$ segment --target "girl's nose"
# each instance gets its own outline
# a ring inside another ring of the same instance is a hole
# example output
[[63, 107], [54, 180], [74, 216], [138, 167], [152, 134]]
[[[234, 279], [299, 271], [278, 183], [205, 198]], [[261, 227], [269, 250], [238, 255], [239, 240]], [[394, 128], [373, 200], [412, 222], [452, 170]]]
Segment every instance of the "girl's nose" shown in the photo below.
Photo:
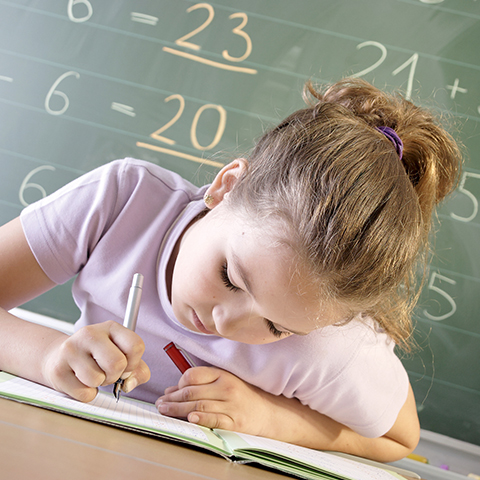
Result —
[[222, 306], [214, 309], [214, 321], [217, 332], [222, 336], [228, 337], [231, 336], [241, 329], [254, 326], [256, 316], [250, 305], [246, 305], [245, 303], [241, 305], [235, 305], [230, 307]]

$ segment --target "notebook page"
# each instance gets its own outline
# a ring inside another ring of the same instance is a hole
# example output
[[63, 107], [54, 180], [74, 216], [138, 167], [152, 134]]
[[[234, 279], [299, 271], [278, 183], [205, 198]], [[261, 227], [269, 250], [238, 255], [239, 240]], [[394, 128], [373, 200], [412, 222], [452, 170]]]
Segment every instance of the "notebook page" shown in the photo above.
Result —
[[244, 434], [221, 431], [221, 434], [229, 444], [234, 451], [238, 449], [242, 455], [247, 454], [250, 449], [253, 448], [262, 452], [267, 452], [263, 457], [268, 459], [268, 452], [272, 452], [287, 458], [293, 458], [315, 468], [347, 478], [358, 480], [392, 480], [402, 478], [394, 473], [388, 472], [378, 468], [324, 452], [310, 449], [287, 443], [271, 439]]
[[137, 427], [149, 431], [170, 434], [168, 436], [185, 438], [201, 442], [224, 452], [224, 446], [220, 439], [208, 429], [180, 420], [164, 416], [159, 413], [154, 405], [126, 397], [121, 397], [118, 403], [112, 394], [100, 391], [92, 402], [84, 403], [77, 401], [66, 395], [39, 384], [0, 371], [0, 393], [18, 400], [49, 407], [71, 414], [83, 413], [86, 417], [103, 421], [110, 420], [121, 425]]

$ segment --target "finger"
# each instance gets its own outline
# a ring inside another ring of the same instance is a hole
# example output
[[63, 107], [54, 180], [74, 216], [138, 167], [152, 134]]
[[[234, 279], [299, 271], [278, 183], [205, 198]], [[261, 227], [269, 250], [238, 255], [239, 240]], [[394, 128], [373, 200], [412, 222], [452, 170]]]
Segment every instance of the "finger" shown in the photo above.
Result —
[[97, 396], [97, 388], [89, 387], [81, 382], [67, 364], [63, 364], [63, 366], [57, 365], [54, 370], [51, 379], [51, 384], [54, 389], [64, 393], [82, 402], [86, 403], [91, 401]]
[[96, 388], [102, 385], [104, 385], [107, 379], [106, 373], [90, 355], [80, 356], [70, 358], [68, 363], [72, 372], [75, 376], [85, 387]]
[[223, 370], [213, 367], [195, 367], [187, 370], [182, 376], [178, 384], [178, 388], [180, 389], [186, 386], [195, 385], [200, 385], [211, 384], [215, 382], [220, 376]]
[[[127, 359], [123, 352], [117, 348], [117, 346], [112, 343], [104, 343], [100, 345], [92, 344], [90, 353], [93, 361], [104, 374], [104, 380], [101, 385], [109, 385], [117, 381], [125, 372], [128, 364]], [[74, 372], [81, 369], [80, 362], [80, 358], [76, 356]], [[93, 376], [93, 367], [90, 372]]]
[[108, 385], [114, 383], [120, 378], [124, 379], [128, 377], [139, 367], [141, 359], [145, 349], [144, 341], [134, 332], [113, 321], [109, 321], [104, 323], [85, 327], [77, 333], [76, 343], [81, 351], [89, 352], [99, 367], [105, 374], [105, 379], [102, 385]]
[[140, 362], [145, 350], [145, 344], [139, 335], [132, 331], [114, 322], [112, 322], [110, 333], [110, 337], [112, 341], [125, 356], [127, 361], [127, 364], [124, 371], [129, 374], [139, 367]]
[[205, 385], [198, 385], [188, 386], [166, 393], [157, 400], [158, 403], [186, 403], [201, 400], [212, 400], [225, 401], [224, 394], [221, 388], [216, 388], [210, 384]]
[[177, 386], [173, 386], [165, 389], [164, 395], [159, 397], [156, 401], [155, 404], [158, 410], [158, 408], [160, 403], [162, 403], [166, 397], [165, 396], [178, 390], [178, 388]]
[[67, 384], [63, 391], [68, 395], [75, 399], [80, 401], [86, 403], [93, 401], [97, 395], [98, 392], [97, 388], [87, 387], [74, 376], [72, 375], [66, 382]]
[[224, 414], [223, 407], [223, 402], [219, 402], [214, 400], [206, 400], [202, 399], [197, 401], [177, 403], [178, 402], [163, 402], [161, 401], [157, 403], [159, 412], [163, 415], [179, 418], [186, 418], [193, 413], [201, 413]]
[[[82, 381], [89, 385], [96, 386], [96, 378], [99, 370], [103, 372], [104, 376], [102, 385], [113, 383], [119, 378], [124, 371], [127, 365], [127, 360], [125, 355], [111, 339], [111, 328], [123, 328], [114, 322], [106, 322], [101, 324], [93, 325], [82, 328], [66, 341], [62, 346], [62, 350], [61, 355], [71, 367], [74, 372], [78, 371]], [[93, 367], [92, 360], [95, 362], [98, 368]], [[92, 379], [88, 378], [90, 372]]]
[[164, 394], [168, 394], [174, 392], [178, 390], [178, 386], [170, 386], [172, 387], [168, 387], [164, 390]]
[[[93, 355], [98, 354], [106, 348], [107, 350], [106, 355], [109, 355], [109, 345], [103, 345], [98, 340], [97, 336], [88, 334], [90, 332], [82, 332], [78, 331], [79, 335], [73, 336], [66, 340], [61, 346], [59, 355], [56, 361], [57, 363], [55, 369], [64, 368], [65, 373], [69, 368], [85, 386], [95, 388], [103, 384], [106, 380], [107, 376], [105, 370], [97, 362]], [[115, 346], [114, 350], [118, 350]]]
[[145, 362], [141, 360], [139, 365], [131, 375], [125, 379], [122, 386], [122, 390], [126, 393], [130, 392], [139, 385], [146, 383], [150, 379], [151, 373], [149, 368]]
[[238, 431], [233, 420], [230, 416], [220, 413], [193, 412], [188, 415], [187, 419], [191, 423], [201, 425], [208, 428], [215, 429], [234, 430]]

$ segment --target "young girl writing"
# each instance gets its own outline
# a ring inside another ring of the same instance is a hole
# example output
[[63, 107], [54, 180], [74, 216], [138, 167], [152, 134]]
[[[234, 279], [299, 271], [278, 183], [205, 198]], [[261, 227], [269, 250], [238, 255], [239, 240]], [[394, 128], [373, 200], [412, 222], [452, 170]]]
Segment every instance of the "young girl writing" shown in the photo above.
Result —
[[[247, 160], [238, 159], [223, 168], [209, 186], [198, 188], [154, 164], [129, 159], [110, 163], [87, 174], [27, 209], [0, 230], [0, 304], [3, 308], [1, 321], [0, 368], [60, 390], [82, 401], [92, 401], [99, 387], [109, 386], [122, 376], [125, 393], [155, 403], [162, 414], [187, 418], [191, 422], [265, 436], [313, 448], [342, 451], [383, 461], [399, 459], [415, 448], [420, 433], [414, 399], [405, 370], [393, 351], [395, 343], [406, 346], [411, 333], [412, 283], [415, 261], [427, 242], [433, 208], [454, 186], [461, 159], [456, 145], [430, 114], [399, 97], [386, 95], [362, 80], [346, 79], [321, 94], [308, 85], [313, 102], [264, 134]], [[21, 321], [5, 311], [78, 274], [72, 292], [82, 313], [73, 336]], [[121, 326], [131, 279], [137, 271], [146, 277], [136, 334]], [[172, 341], [188, 352], [197, 366], [181, 376], [162, 348]]]

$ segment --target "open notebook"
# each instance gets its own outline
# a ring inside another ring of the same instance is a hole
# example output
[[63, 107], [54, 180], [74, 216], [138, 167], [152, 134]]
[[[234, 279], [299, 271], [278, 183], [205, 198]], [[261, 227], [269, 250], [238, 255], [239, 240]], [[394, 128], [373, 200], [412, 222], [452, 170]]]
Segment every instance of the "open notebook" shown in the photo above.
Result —
[[[345, 457], [334, 454], [309, 449], [270, 439], [216, 429], [213, 430], [159, 414], [154, 405], [125, 397], [117, 403], [113, 395], [100, 391], [95, 399], [87, 405], [46, 387], [0, 371], [0, 397], [6, 398], [106, 424], [197, 446], [218, 454], [238, 462], [254, 462], [290, 474], [307, 479], [374, 480], [385, 480], [404, 479], [395, 472], [378, 467], [382, 464], [362, 463], [355, 457]], [[405, 475], [419, 478], [414, 473], [402, 471]], [[394, 467], [384, 466], [389, 469]]]

